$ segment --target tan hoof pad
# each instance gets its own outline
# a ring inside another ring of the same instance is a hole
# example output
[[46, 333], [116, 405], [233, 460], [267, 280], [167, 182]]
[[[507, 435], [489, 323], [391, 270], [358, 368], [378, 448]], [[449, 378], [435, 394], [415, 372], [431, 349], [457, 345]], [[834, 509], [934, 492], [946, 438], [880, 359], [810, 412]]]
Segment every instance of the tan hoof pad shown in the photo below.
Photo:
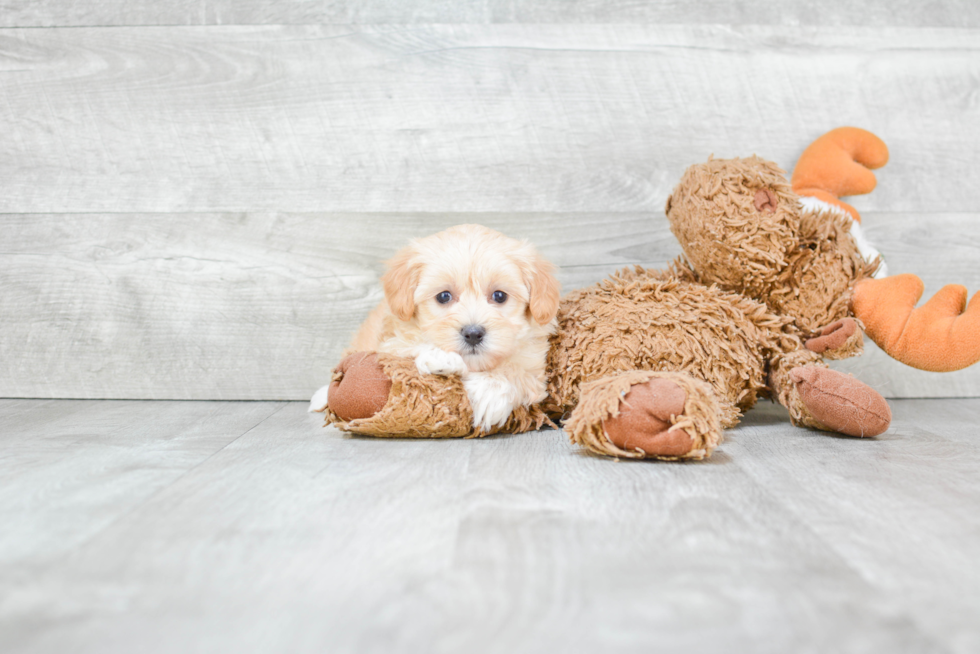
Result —
[[387, 403], [393, 382], [384, 372], [374, 352], [360, 352], [348, 356], [342, 360], [335, 370], [335, 379], [331, 382], [328, 394], [328, 407], [336, 416], [345, 421], [370, 418], [380, 411]]
[[691, 451], [693, 444], [691, 437], [682, 429], [672, 429], [671, 416], [683, 415], [687, 394], [678, 385], [667, 379], [653, 378], [646, 382], [634, 385], [621, 401], [618, 415], [603, 421], [603, 428], [610, 441], [623, 450], [634, 451], [638, 449], [651, 456], [682, 456]]
[[790, 378], [796, 385], [802, 402], [813, 417], [828, 430], [851, 436], [872, 437], [885, 432], [890, 425], [891, 413], [886, 400], [877, 392], [859, 380], [838, 371], [818, 366], [801, 366], [790, 371]]

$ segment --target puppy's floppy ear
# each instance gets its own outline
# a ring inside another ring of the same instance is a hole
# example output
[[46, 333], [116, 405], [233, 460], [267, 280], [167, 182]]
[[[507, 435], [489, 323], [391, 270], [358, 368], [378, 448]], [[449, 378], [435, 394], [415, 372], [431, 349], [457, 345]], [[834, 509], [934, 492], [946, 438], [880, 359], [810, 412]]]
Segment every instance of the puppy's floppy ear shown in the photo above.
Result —
[[535, 252], [524, 271], [525, 283], [529, 290], [528, 311], [537, 323], [543, 325], [551, 321], [557, 314], [560, 298], [560, 285], [554, 274], [555, 266]]
[[422, 265], [417, 259], [417, 252], [413, 246], [408, 246], [400, 251], [386, 263], [388, 268], [381, 280], [386, 300], [393, 314], [402, 321], [408, 321], [412, 316], [415, 309], [414, 294], [418, 285]]

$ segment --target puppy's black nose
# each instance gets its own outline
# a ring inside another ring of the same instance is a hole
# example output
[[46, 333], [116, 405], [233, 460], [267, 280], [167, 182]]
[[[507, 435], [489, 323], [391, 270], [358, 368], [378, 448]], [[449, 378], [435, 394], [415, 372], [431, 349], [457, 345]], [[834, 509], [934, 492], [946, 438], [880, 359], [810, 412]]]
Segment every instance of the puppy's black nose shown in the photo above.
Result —
[[465, 341], [471, 346], [476, 346], [482, 341], [486, 333], [486, 331], [484, 327], [480, 325], [467, 325], [461, 329], [461, 333]]

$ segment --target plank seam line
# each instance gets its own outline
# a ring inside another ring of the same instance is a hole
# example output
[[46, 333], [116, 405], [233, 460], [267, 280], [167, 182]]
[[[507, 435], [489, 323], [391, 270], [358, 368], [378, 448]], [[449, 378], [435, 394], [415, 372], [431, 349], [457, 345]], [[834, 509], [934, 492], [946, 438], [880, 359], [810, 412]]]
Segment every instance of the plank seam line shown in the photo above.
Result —
[[[157, 490], [124, 513], [117, 516], [89, 537], [56, 560], [63, 560], [82, 550], [116, 524], [129, 516], [147, 504], [164, 491], [168, 489], [231, 445], [249, 433], [281, 411], [290, 403], [282, 401], [278, 408], [242, 433], [182, 473], [177, 477]], [[53, 562], [48, 569], [54, 566]]]

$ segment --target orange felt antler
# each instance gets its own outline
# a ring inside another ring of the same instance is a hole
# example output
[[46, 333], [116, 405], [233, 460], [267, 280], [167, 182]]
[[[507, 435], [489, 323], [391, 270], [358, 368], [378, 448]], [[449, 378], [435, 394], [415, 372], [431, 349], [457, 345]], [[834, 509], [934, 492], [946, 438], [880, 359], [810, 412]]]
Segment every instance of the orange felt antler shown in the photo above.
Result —
[[845, 196], [870, 193], [876, 187], [876, 178], [870, 169], [880, 168], [887, 163], [889, 156], [887, 147], [882, 140], [870, 132], [856, 127], [842, 127], [827, 132], [809, 145], [798, 160], [791, 179], [793, 191], [798, 195], [812, 197], [837, 206], [846, 211], [860, 223], [860, 215], [853, 207], [838, 198]]
[[[867, 335], [892, 357], [912, 367], [935, 372], [947, 372], [962, 369], [980, 361], [980, 293], [967, 304], [967, 290], [961, 285], [946, 285], [921, 307], [915, 308], [924, 290], [923, 282], [914, 275], [904, 274], [893, 277], [860, 280], [855, 286], [851, 306], [854, 313], [864, 324]], [[842, 196], [868, 193], [876, 187], [876, 178], [871, 169], [881, 168], [888, 160], [888, 150], [883, 141], [868, 131], [852, 127], [842, 127], [826, 133], [814, 141], [802, 154], [792, 175], [792, 188], [797, 195], [812, 197], [841, 208], [860, 223], [858, 210], [840, 200]], [[877, 256], [877, 251], [862, 249], [866, 256]], [[862, 236], [854, 234], [860, 249]]]
[[923, 293], [923, 283], [916, 275], [904, 274], [880, 279], [864, 279], [855, 286], [852, 302], [853, 313], [864, 323], [867, 335], [887, 353], [894, 358], [912, 367], [935, 372], [948, 372], [965, 368], [980, 361], [980, 293], [975, 294], [967, 306], [967, 291], [965, 287], [953, 284], [945, 286], [920, 308], [914, 308]]

